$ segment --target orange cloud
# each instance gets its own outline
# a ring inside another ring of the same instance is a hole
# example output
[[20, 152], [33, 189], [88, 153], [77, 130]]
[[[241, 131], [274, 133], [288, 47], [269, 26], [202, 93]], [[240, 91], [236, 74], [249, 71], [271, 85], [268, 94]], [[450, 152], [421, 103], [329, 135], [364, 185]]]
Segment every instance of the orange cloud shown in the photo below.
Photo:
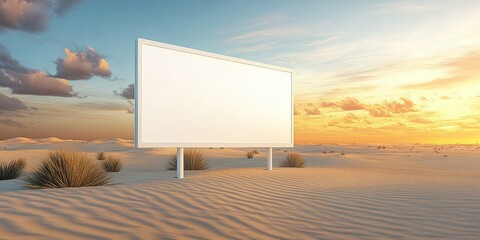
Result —
[[367, 109], [369, 112], [371, 116], [378, 117], [391, 117], [393, 113], [394, 114], [406, 113], [411, 112], [416, 112], [415, 104], [409, 99], [405, 98], [400, 98], [400, 101], [385, 101], [384, 103], [380, 104], [376, 104], [372, 106]]
[[349, 113], [345, 115], [343, 119], [345, 123], [352, 123], [357, 121], [360, 119], [357, 116], [352, 113]]
[[385, 107], [391, 111], [393, 113], [403, 113], [412, 112], [416, 111], [414, 104], [410, 99], [405, 98], [401, 98], [401, 101], [395, 101], [385, 102]]
[[306, 115], [320, 115], [321, 113], [317, 107], [313, 106], [310, 106], [312, 107], [304, 108], [304, 110], [306, 113]]
[[0, 2], [0, 32], [4, 28], [13, 30], [17, 30], [29, 32], [39, 32], [43, 31], [47, 28], [48, 22], [54, 11], [56, 15], [61, 16], [80, 0], [63, 0], [49, 1], [51, 0], [43, 1], [19, 0], [11, 0], [5, 1], [5, 0]]
[[13, 94], [23, 94], [47, 96], [61, 96], [66, 97], [77, 96], [73, 91], [73, 87], [64, 79], [50, 76], [43, 72], [38, 70], [28, 68], [19, 63], [19, 61], [13, 58], [7, 50], [0, 43], [0, 87], [10, 88]]
[[427, 123], [431, 123], [433, 122], [425, 118], [419, 117], [410, 117], [409, 120], [414, 123], [418, 123], [423, 124]]
[[365, 108], [364, 104], [363, 104], [358, 100], [356, 98], [348, 97], [346, 99], [340, 102], [340, 108], [346, 111], [355, 110], [360, 110]]
[[105, 78], [111, 78], [111, 73], [108, 62], [92, 47], [88, 46], [86, 50], [80, 50], [76, 52], [72, 51], [67, 48], [63, 49], [66, 55], [65, 59], [60, 58], [56, 60], [56, 66], [57, 72], [56, 77], [64, 78], [70, 80], [74, 80], [89, 79], [95, 76], [99, 76]]
[[368, 109], [369, 114], [374, 117], [390, 117], [392, 116], [388, 110], [381, 105], [377, 105]]
[[404, 89], [433, 89], [446, 88], [455, 85], [478, 81], [480, 76], [480, 69], [479, 65], [480, 59], [480, 52], [474, 52], [461, 57], [451, 61], [440, 64], [438, 67], [450, 69], [449, 77], [435, 79], [422, 83], [408, 85], [401, 87]]
[[320, 105], [322, 108], [331, 107], [338, 107], [338, 104], [334, 102], [321, 102]]

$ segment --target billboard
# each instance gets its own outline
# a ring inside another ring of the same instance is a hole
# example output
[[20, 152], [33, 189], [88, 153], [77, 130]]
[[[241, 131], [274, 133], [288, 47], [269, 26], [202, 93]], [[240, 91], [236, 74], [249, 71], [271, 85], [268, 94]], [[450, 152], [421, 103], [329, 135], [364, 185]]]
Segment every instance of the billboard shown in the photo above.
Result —
[[135, 143], [137, 148], [164, 147], [292, 147], [294, 142], [293, 135], [293, 112], [292, 71], [288, 69], [216, 54], [138, 38], [136, 45], [136, 77], [135, 98], [136, 102], [135, 121]]

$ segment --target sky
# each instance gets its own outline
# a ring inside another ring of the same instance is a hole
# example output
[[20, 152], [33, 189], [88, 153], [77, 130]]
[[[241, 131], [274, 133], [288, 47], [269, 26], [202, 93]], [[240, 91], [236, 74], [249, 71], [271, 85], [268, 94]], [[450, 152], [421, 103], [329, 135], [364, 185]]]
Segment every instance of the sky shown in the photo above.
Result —
[[290, 68], [294, 70], [295, 143], [480, 143], [480, 1], [232, 1], [146, 1], [40, 0], [36, 1], [16, 0], [0, 0], [0, 139], [19, 137], [41, 138], [50, 137], [85, 140], [118, 138], [134, 139], [134, 105], [133, 94], [135, 74], [135, 39], [142, 38]]

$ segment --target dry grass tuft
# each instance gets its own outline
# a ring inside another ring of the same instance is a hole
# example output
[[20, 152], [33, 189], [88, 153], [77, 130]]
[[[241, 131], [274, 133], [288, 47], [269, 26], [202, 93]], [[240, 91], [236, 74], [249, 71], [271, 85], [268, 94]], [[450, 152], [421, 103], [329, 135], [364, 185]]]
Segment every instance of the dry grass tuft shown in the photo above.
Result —
[[250, 151], [249, 151], [246, 153], [246, 157], [249, 159], [253, 158], [256, 154], [260, 154], [258, 150], [254, 149], [256, 150]]
[[[184, 155], [184, 170], [204, 170], [208, 168], [208, 164], [206, 160], [205, 159], [204, 154], [197, 150], [197, 149], [194, 149], [190, 150], [185, 150]], [[177, 157], [178, 156], [174, 155], [169, 160], [167, 169], [170, 170], [176, 170], [177, 168]]]
[[304, 159], [302, 155], [298, 153], [289, 153], [286, 157], [285, 162], [284, 160], [281, 164], [281, 167], [286, 167], [301, 168], [305, 167], [305, 163]]
[[19, 177], [24, 171], [26, 164], [26, 162], [24, 158], [19, 158], [17, 159], [4, 164], [4, 162], [0, 163], [0, 180], [4, 180], [15, 179]]
[[111, 176], [96, 162], [83, 153], [71, 150], [56, 150], [48, 153], [41, 165], [26, 177], [27, 184], [26, 186], [30, 188], [55, 188], [74, 187], [97, 186], [108, 184], [111, 180]]
[[110, 172], [118, 172], [122, 169], [123, 165], [123, 164], [120, 158], [111, 156], [108, 156], [107, 160], [104, 161], [102, 165], [105, 171]]
[[106, 158], [106, 154], [103, 152], [97, 152], [96, 156], [97, 160], [105, 160]]

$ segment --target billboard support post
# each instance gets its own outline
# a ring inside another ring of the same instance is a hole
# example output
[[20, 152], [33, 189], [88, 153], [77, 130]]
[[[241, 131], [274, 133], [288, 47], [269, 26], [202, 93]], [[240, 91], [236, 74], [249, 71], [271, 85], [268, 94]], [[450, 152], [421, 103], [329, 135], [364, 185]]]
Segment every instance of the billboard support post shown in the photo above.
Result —
[[270, 146], [270, 148], [268, 148], [267, 157], [267, 168], [268, 170], [272, 170], [273, 168], [273, 150]]
[[178, 179], [180, 179], [184, 178], [184, 149], [182, 146], [181, 148], [177, 148], [177, 168], [176, 175]]

